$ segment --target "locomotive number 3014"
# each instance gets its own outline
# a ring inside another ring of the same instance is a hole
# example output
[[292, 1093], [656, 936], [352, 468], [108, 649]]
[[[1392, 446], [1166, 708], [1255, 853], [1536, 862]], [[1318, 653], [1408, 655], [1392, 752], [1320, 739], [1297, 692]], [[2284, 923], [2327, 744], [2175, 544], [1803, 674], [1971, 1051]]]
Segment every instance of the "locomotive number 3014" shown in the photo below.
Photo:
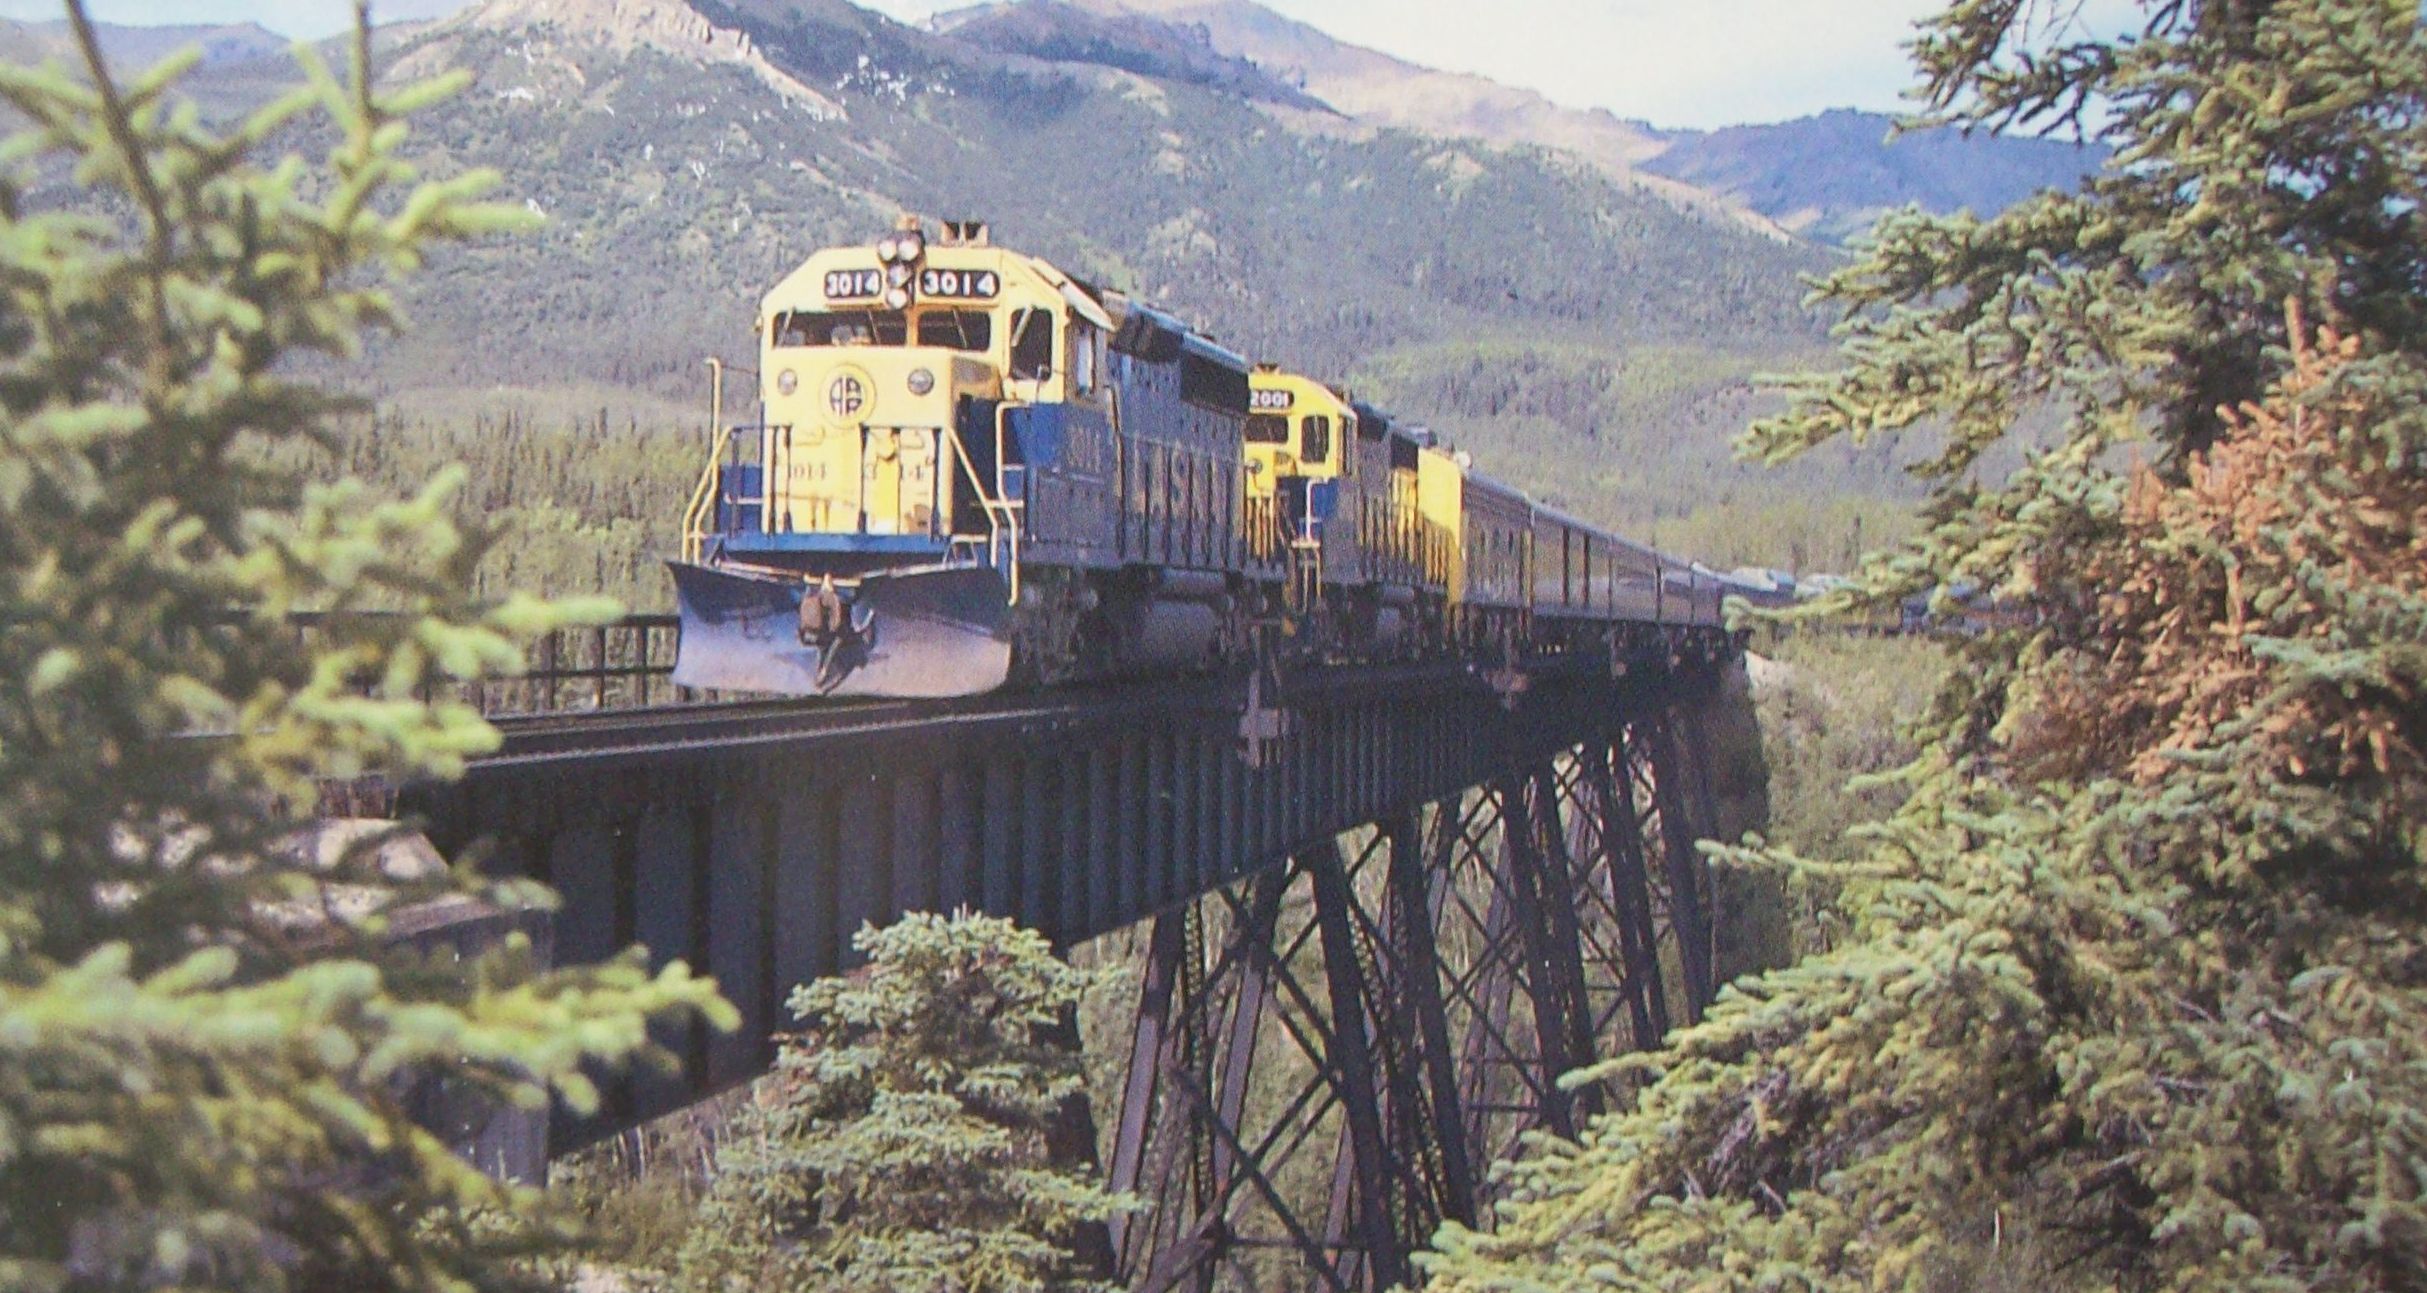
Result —
[[883, 289], [883, 278], [879, 270], [869, 268], [828, 271], [823, 278], [824, 295], [830, 300], [874, 298], [880, 295]]
[[920, 295], [956, 299], [991, 299], [999, 294], [999, 274], [989, 270], [964, 271], [929, 267], [921, 272], [919, 282]]

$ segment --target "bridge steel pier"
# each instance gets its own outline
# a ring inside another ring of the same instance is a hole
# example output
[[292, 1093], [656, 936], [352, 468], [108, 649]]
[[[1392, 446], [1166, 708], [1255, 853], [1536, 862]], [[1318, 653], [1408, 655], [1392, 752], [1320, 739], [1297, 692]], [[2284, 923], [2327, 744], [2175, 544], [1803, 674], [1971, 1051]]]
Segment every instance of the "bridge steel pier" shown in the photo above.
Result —
[[1280, 699], [1292, 721], [1264, 759], [1239, 757], [1242, 682], [1211, 679], [917, 704], [709, 707], [523, 721], [458, 783], [405, 789], [399, 806], [450, 853], [485, 842], [490, 869], [546, 880], [563, 899], [552, 928], [559, 963], [592, 963], [635, 943], [713, 974], [745, 1020], [735, 1033], [668, 1032], [681, 1072], [610, 1077], [603, 1110], [555, 1118], [549, 1150], [560, 1154], [753, 1077], [767, 1065], [791, 987], [854, 965], [852, 933], [910, 910], [974, 909], [1011, 917], [1068, 946], [1152, 920], [1124, 1099], [1097, 1114], [1112, 1179], [1153, 1202], [1111, 1234], [1119, 1271], [1140, 1289], [1197, 1288], [1312, 1266], [1326, 1287], [1389, 1287], [1442, 1218], [1489, 1219], [1489, 1168], [1533, 1128], [1565, 1133], [1624, 1093], [1597, 1086], [1561, 1090], [1558, 1075], [1653, 1038], [1699, 1011], [1713, 991], [1709, 882], [1692, 840], [1714, 831], [1700, 729], [1738, 658], [1715, 633], [1625, 670], [1587, 652], [1530, 662], [1514, 692], [1461, 667], [1424, 665], [1328, 670], [1292, 680]]
[[1697, 812], [1687, 770], [1660, 753], [1689, 747], [1698, 733], [1691, 709], [1645, 708], [1564, 749], [1543, 750], [1474, 788], [1396, 810], [1341, 836], [1294, 851], [1284, 865], [1157, 916], [1148, 940], [1127, 1076], [1108, 1163], [1111, 1184], [1145, 1199], [1147, 1210], [1112, 1227], [1119, 1272], [1130, 1288], [1152, 1292], [1281, 1286], [1376, 1290], [1412, 1283], [1411, 1259], [1444, 1220], [1490, 1220], [1490, 1168], [1533, 1130], [1565, 1135], [1628, 1093], [1609, 1081], [1562, 1088], [1561, 1075], [1656, 1041], [1674, 1020], [1696, 1017], [1709, 1000], [1708, 875], [1691, 843], [1714, 824]]

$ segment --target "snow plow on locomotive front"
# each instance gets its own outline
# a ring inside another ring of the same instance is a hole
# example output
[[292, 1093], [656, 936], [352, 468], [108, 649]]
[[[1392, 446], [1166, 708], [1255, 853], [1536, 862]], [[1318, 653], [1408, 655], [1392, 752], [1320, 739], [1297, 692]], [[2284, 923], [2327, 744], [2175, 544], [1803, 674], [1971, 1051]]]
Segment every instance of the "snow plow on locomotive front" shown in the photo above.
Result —
[[947, 224], [932, 245], [913, 220], [874, 245], [821, 250], [767, 293], [758, 318], [757, 421], [725, 425], [722, 365], [715, 362], [716, 443], [684, 518], [681, 559], [671, 562], [682, 629], [674, 681], [690, 688], [796, 695], [933, 697], [975, 694], [1002, 685], [1012, 666], [1013, 610], [1019, 599], [1024, 456], [1007, 416], [1020, 407], [1057, 400], [1095, 356], [1108, 321], [1088, 297], [1040, 261], [993, 247], [982, 225]]

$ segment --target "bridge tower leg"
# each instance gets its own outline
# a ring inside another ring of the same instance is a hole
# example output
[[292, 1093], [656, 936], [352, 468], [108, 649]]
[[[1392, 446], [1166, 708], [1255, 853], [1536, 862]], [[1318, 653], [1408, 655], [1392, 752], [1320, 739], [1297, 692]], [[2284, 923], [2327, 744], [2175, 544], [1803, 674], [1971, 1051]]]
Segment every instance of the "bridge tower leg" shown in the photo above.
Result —
[[1124, 1087], [1105, 1156], [1113, 1184], [1145, 1202], [1110, 1231], [1119, 1274], [1133, 1289], [1161, 1291], [1278, 1286], [1379, 1290], [1414, 1280], [1413, 1258], [1444, 1220], [1489, 1223], [1489, 1165], [1509, 1155], [1528, 1130], [1567, 1135], [1630, 1093], [1606, 1083], [1562, 1090], [1560, 1076], [1614, 1054], [1654, 1044], [1673, 1022], [1698, 1016], [1712, 992], [1708, 878], [1693, 843], [1711, 817], [1697, 802], [1690, 736], [1651, 713], [1611, 734], [1448, 799], [1414, 807], [1297, 853], [1281, 866], [1157, 916], [1150, 936]]

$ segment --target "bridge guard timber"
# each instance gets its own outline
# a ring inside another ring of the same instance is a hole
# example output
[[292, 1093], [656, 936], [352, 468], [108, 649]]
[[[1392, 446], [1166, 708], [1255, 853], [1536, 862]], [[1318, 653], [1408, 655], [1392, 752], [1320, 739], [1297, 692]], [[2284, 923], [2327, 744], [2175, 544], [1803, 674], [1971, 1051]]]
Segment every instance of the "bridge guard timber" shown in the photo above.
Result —
[[564, 899], [552, 922], [561, 963], [593, 962], [635, 942], [713, 973], [746, 1020], [735, 1035], [668, 1034], [680, 1074], [607, 1076], [608, 1103], [595, 1117], [557, 1116], [549, 1149], [559, 1154], [751, 1077], [766, 1064], [791, 986], [852, 966], [851, 932], [913, 909], [973, 908], [1019, 919], [1066, 946], [1141, 925], [1145, 964], [1119, 1107], [1096, 1110], [1106, 1171], [1151, 1207], [1111, 1227], [1107, 1247], [1121, 1277], [1138, 1289], [1209, 1288], [1218, 1276], [1260, 1285], [1312, 1268], [1327, 1288], [1379, 1288], [1411, 1277], [1410, 1256], [1444, 1218], [1490, 1221], [1489, 1169], [1530, 1129], [1565, 1132], [1626, 1092], [1558, 1086], [1559, 1075], [1695, 1018], [1711, 994], [1710, 885], [1691, 841], [1709, 832], [1710, 797], [1692, 785], [1699, 710], [1742, 694], [1719, 684], [1734, 660], [1716, 648], [1615, 679], [1605, 656], [1539, 659], [1514, 697], [1462, 669], [1423, 665], [1338, 670], [1296, 678], [1283, 702], [1296, 718], [1262, 767], [1239, 758], [1236, 718], [1245, 682], [1208, 679], [930, 703], [732, 707], [509, 725], [505, 747], [456, 784], [407, 788], [402, 805], [449, 851], [487, 840], [492, 868], [547, 880]]

